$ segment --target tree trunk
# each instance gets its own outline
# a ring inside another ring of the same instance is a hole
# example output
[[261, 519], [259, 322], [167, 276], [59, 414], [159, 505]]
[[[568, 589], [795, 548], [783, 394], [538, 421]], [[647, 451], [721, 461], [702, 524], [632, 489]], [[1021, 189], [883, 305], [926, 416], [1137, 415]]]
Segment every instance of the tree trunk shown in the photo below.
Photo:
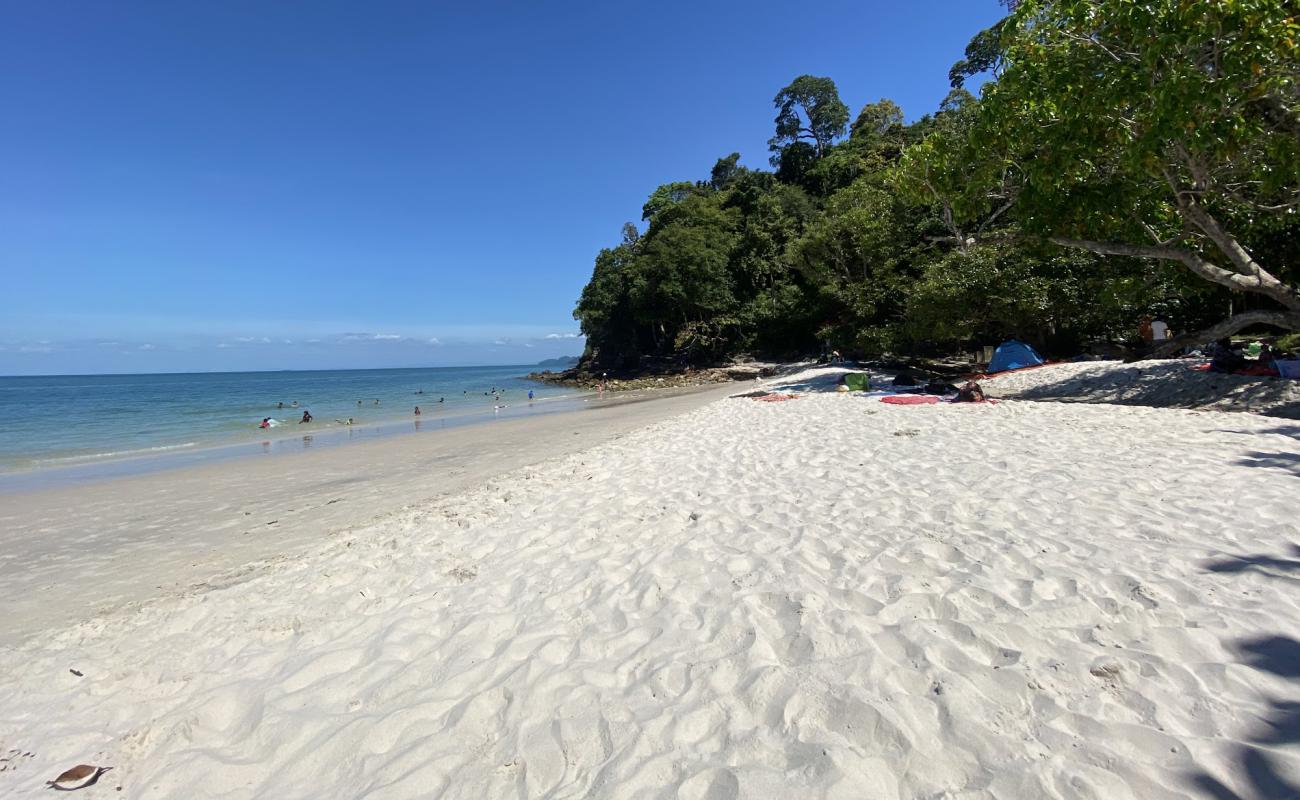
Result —
[[1182, 335], [1154, 347], [1137, 357], [1137, 360], [1152, 358], [1164, 358], [1174, 355], [1184, 348], [1197, 346], [1221, 339], [1252, 325], [1260, 324], [1274, 326], [1285, 330], [1300, 331], [1300, 311], [1249, 311], [1232, 317], [1203, 330]]

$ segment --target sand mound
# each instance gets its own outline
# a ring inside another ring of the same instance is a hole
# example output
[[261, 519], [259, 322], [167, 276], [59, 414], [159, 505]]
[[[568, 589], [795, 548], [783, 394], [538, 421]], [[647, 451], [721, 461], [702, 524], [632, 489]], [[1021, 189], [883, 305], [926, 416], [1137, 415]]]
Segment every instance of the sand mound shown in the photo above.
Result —
[[1244, 411], [1300, 420], [1300, 381], [1293, 380], [1217, 374], [1191, 369], [1197, 362], [1184, 359], [1128, 363], [1114, 362], [1091, 362], [1058, 364], [991, 377], [981, 382], [989, 396], [1021, 399], [1151, 406], [1156, 407]]

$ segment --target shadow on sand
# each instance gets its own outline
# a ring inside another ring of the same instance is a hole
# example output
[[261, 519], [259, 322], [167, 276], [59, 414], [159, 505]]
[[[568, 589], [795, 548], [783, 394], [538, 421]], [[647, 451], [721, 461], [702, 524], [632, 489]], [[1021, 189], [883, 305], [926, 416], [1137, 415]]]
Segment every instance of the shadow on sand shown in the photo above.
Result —
[[1237, 465], [1281, 470], [1300, 478], [1300, 455], [1285, 452], [1271, 453], [1254, 451], [1245, 453], [1245, 457], [1236, 462]]
[[[1272, 575], [1271, 570], [1287, 572], [1300, 572], [1300, 558], [1281, 558], [1265, 554], [1254, 554], [1252, 555], [1232, 555], [1225, 558], [1209, 562], [1203, 566], [1209, 571], [1220, 573], [1233, 573], [1251, 571]], [[1292, 555], [1300, 556], [1300, 545], [1293, 544], [1290, 548]]]
[[[1238, 763], [1242, 793], [1233, 790], [1203, 769], [1190, 777], [1193, 784], [1208, 796], [1220, 800], [1238, 800], [1300, 798], [1300, 785], [1280, 768], [1272, 751], [1300, 745], [1300, 702], [1275, 698], [1268, 698], [1268, 709], [1244, 742], [1235, 746], [1234, 760]], [[1289, 680], [1300, 680], [1300, 641], [1287, 636], [1274, 635], [1240, 639], [1230, 644], [1228, 649], [1237, 653], [1243, 665]], [[1254, 571], [1275, 577], [1291, 579], [1289, 575], [1277, 574], [1271, 571], [1300, 572], [1300, 560], [1258, 554], [1231, 557], [1206, 564], [1206, 570], [1222, 573]], [[1290, 546], [1290, 555], [1300, 556], [1300, 544]]]
[[[1235, 757], [1241, 768], [1241, 777], [1249, 791], [1240, 795], [1204, 770], [1192, 776], [1192, 783], [1209, 796], [1218, 800], [1291, 799], [1300, 798], [1300, 784], [1293, 783], [1278, 767], [1268, 750], [1293, 746], [1300, 742], [1300, 702], [1271, 699], [1267, 713], [1245, 743], [1238, 745]], [[1285, 636], [1272, 636], [1238, 641], [1235, 648], [1250, 667], [1288, 678], [1300, 678], [1300, 642]]]

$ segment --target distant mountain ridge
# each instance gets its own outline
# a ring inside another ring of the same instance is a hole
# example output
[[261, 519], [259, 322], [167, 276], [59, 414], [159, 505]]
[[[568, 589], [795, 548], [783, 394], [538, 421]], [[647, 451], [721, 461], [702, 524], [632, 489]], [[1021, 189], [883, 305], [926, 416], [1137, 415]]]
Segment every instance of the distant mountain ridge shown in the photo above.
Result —
[[576, 356], [567, 356], [548, 359], [538, 362], [537, 366], [542, 367], [552, 367], [567, 368], [576, 365], [580, 359]]

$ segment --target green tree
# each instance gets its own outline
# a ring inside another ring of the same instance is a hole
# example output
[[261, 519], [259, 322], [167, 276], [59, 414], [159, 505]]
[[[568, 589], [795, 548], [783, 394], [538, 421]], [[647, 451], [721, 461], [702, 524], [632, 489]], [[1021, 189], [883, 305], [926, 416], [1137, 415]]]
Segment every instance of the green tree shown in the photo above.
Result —
[[1074, 351], [1089, 339], [1123, 337], [1133, 328], [1128, 321], [1158, 305], [1166, 289], [1158, 275], [1148, 275], [1135, 260], [1104, 258], [1080, 251], [1033, 252], [1007, 241], [974, 245], [964, 250], [955, 250], [929, 265], [908, 292], [907, 333], [915, 342], [949, 347], [995, 343], [1010, 335], [1051, 350]]
[[711, 171], [710, 184], [714, 190], [721, 190], [727, 188], [730, 184], [747, 171], [744, 167], [739, 166], [740, 153], [734, 152], [727, 156], [718, 159]]
[[890, 99], [883, 99], [877, 102], [865, 105], [861, 110], [850, 128], [850, 138], [882, 139], [900, 133], [904, 126], [904, 116], [901, 108]]
[[774, 99], [778, 114], [775, 120], [777, 134], [769, 141], [769, 150], [779, 155], [787, 146], [805, 140], [811, 141], [817, 157], [821, 157], [833, 141], [844, 133], [849, 115], [847, 106], [840, 100], [836, 86], [831, 78], [803, 75], [781, 90]]
[[1003, 203], [1014, 202], [1016, 219], [1025, 231], [1063, 246], [1105, 255], [1156, 259], [1178, 263], [1202, 280], [1260, 297], [1263, 305], [1153, 351], [1156, 356], [1257, 324], [1300, 330], [1300, 295], [1293, 266], [1261, 261], [1257, 246], [1265, 218], [1293, 216], [1300, 203], [1300, 20], [1294, 0], [1024, 0], [996, 32], [997, 81], [986, 86], [973, 123], [963, 133], [938, 140], [911, 162], [910, 176], [952, 208], [955, 224], [967, 223]]
[[628, 242], [627, 233], [630, 223], [624, 226], [624, 243], [618, 247], [602, 249], [596, 259], [591, 280], [584, 287], [573, 314], [587, 340], [584, 360], [617, 368], [625, 360], [634, 361], [641, 350], [635, 321], [632, 311], [630, 296], [636, 251], [635, 241]]
[[696, 191], [696, 185], [689, 182], [678, 181], [658, 186], [643, 206], [642, 221], [651, 221], [662, 212], [676, 206]]

